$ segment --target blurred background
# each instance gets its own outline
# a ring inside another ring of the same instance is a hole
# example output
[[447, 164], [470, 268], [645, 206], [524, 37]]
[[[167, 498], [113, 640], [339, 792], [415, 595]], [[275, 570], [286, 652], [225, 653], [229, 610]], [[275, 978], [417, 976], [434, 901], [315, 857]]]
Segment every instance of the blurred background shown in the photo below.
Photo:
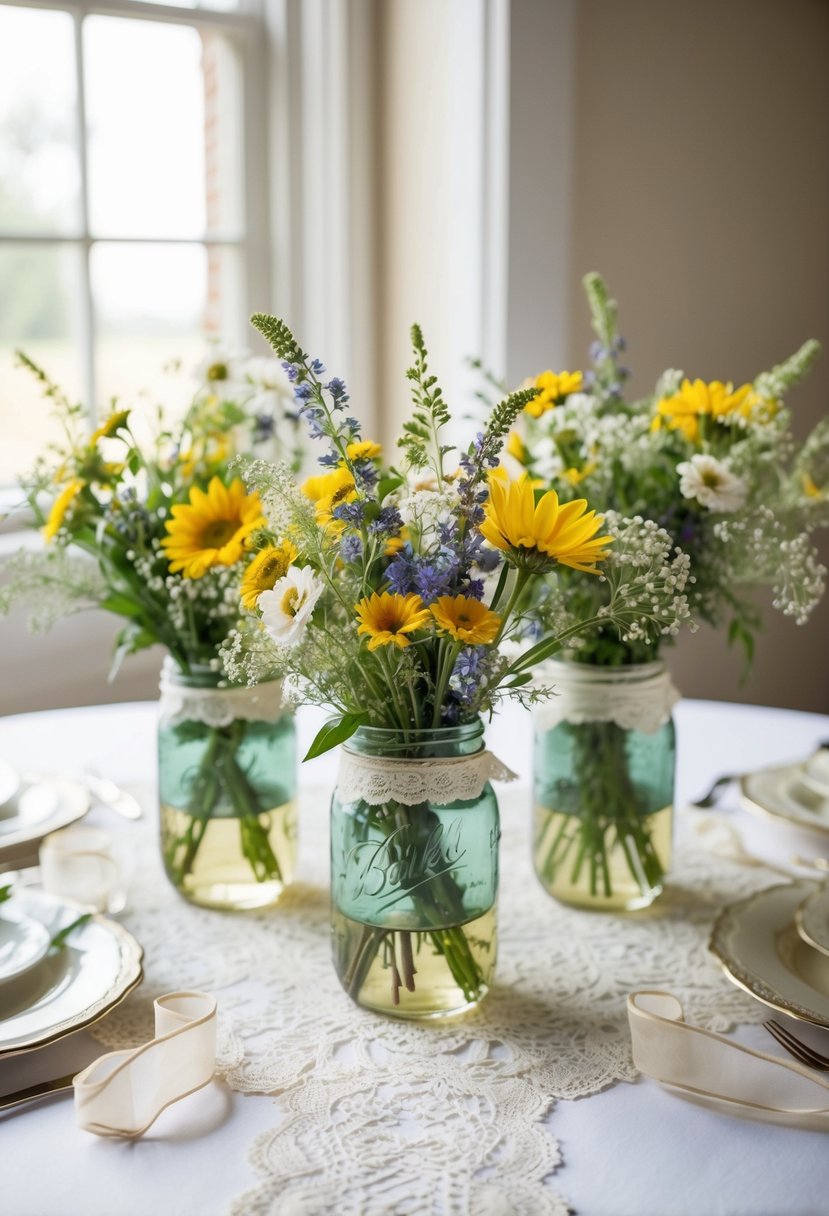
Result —
[[[583, 367], [590, 337], [580, 278], [599, 269], [620, 303], [634, 393], [649, 391], [663, 368], [743, 383], [814, 336], [828, 349], [813, 375], [790, 398], [801, 436], [828, 410], [829, 391], [829, 3], [818, 0], [440, 0], [221, 0], [184, 6], [133, 0], [0, 2], [0, 507], [0, 559], [24, 542], [13, 483], [51, 435], [48, 405], [13, 359], [20, 346], [96, 416], [115, 398], [136, 409], [184, 408], [208, 335], [255, 347], [245, 319], [255, 309], [283, 314], [308, 349], [345, 377], [368, 432], [391, 444], [405, 408], [409, 324], [420, 321], [450, 402], [469, 401], [475, 384], [464, 359], [475, 354], [512, 384], [545, 368]], [[160, 655], [130, 659], [113, 686], [105, 683], [113, 622], [91, 613], [59, 624], [47, 637], [30, 638], [20, 615], [0, 622], [0, 712], [155, 696]], [[829, 602], [802, 628], [770, 612], [751, 678], [743, 684], [741, 658], [707, 629], [680, 642], [672, 658], [676, 682], [686, 695], [829, 711]]]

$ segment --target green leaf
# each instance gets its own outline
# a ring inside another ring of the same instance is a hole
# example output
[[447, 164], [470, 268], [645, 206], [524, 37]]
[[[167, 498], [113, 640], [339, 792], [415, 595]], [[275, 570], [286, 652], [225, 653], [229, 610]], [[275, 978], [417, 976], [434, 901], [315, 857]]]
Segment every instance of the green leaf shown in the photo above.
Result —
[[0, 886], [0, 904], [11, 898], [13, 888], [11, 884]]
[[92, 916], [92, 912], [86, 912], [77, 918], [52, 938], [50, 945], [51, 948], [59, 950], [65, 947], [67, 939], [72, 932], [90, 920]]
[[350, 713], [328, 719], [318, 733], [303, 760], [307, 761], [321, 755], [351, 737], [360, 726], [365, 724], [368, 719], [368, 714], [364, 711], [357, 713]]
[[101, 601], [101, 607], [107, 611], [130, 618], [140, 617], [144, 611], [141, 605], [124, 594], [115, 592], [109, 595]]
[[377, 491], [377, 498], [379, 502], [383, 502], [386, 497], [403, 484], [403, 478], [399, 476], [388, 476], [380, 480]]

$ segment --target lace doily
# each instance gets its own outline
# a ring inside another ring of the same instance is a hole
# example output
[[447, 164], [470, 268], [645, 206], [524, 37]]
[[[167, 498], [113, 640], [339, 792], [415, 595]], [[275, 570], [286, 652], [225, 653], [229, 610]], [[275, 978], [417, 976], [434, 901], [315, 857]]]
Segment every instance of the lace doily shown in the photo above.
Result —
[[416, 805], [423, 802], [439, 804], [478, 799], [488, 781], [513, 782], [518, 776], [485, 748], [469, 756], [413, 760], [366, 756], [342, 747], [337, 785], [340, 801], [348, 803], [361, 799], [371, 805], [381, 805], [393, 800], [406, 805]]
[[[548, 898], [532, 874], [527, 844], [530, 795], [513, 787], [500, 796], [503, 823], [498, 968], [495, 985], [480, 1009], [458, 1021], [421, 1025], [376, 1017], [353, 1004], [339, 987], [330, 961], [326, 815], [330, 790], [302, 791], [299, 882], [288, 889], [278, 909], [236, 916], [194, 908], [178, 897], [164, 879], [150, 823], [129, 825], [140, 861], [123, 919], [145, 948], [145, 982], [94, 1031], [111, 1048], [132, 1045], [152, 1037], [154, 997], [174, 989], [193, 988], [215, 993], [220, 1003], [220, 1073], [236, 1091], [280, 1095], [272, 1123], [251, 1146], [250, 1157], [261, 1181], [231, 1206], [230, 1216], [420, 1216], [566, 1216], [567, 1171], [552, 1178], [561, 1156], [545, 1117], [559, 1099], [581, 1097], [633, 1076], [625, 998], [636, 987], [670, 985], [694, 1023], [722, 1032], [737, 1022], [760, 1022], [765, 1010], [726, 980], [706, 947], [711, 923], [722, 905], [779, 879], [763, 869], [740, 866], [689, 843], [681, 847], [665, 893], [652, 909], [626, 917], [570, 910]], [[570, 1154], [595, 1151], [587, 1144], [570, 1146]]]
[[282, 681], [276, 680], [249, 687], [213, 688], [190, 687], [179, 683], [166, 662], [161, 671], [159, 711], [162, 727], [170, 727], [194, 721], [216, 728], [226, 727], [236, 720], [276, 722], [284, 712]]
[[606, 668], [580, 664], [551, 661], [543, 666], [535, 678], [539, 684], [553, 684], [558, 694], [539, 704], [533, 714], [537, 729], [548, 731], [564, 721], [575, 724], [594, 722], [613, 722], [621, 728], [653, 734], [666, 723], [680, 697], [667, 669], [662, 663], [643, 664], [627, 668]]

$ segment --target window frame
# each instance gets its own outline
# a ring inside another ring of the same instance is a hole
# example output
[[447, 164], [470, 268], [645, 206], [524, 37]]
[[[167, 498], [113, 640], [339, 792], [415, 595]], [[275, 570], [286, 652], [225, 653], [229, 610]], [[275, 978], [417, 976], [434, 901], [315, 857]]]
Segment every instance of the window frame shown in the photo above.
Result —
[[[268, 112], [267, 29], [263, 0], [241, 0], [238, 9], [229, 11], [127, 0], [0, 0], [0, 7], [66, 12], [73, 20], [76, 88], [74, 142], [80, 172], [78, 225], [73, 232], [55, 233], [0, 230], [0, 246], [37, 245], [76, 250], [80, 266], [77, 329], [80, 348], [83, 395], [91, 426], [95, 424], [97, 408], [95, 357], [95, 315], [91, 276], [91, 254], [95, 244], [167, 244], [231, 248], [240, 253], [243, 277], [243, 293], [248, 313], [260, 308], [270, 297], [268, 140], [265, 120]], [[243, 228], [240, 234], [205, 233], [191, 238], [118, 235], [97, 236], [89, 227], [88, 142], [85, 99], [83, 24], [86, 17], [98, 15], [188, 26], [195, 29], [220, 32], [234, 43], [240, 58], [242, 93]], [[0, 508], [9, 496], [0, 485]]]

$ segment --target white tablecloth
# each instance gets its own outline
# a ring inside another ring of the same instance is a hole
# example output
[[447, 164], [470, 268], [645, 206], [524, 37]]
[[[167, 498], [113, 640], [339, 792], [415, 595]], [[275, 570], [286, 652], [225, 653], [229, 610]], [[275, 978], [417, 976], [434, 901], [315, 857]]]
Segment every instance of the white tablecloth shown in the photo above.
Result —
[[[565, 1157], [552, 1182], [582, 1216], [743, 1216], [810, 1216], [829, 1212], [829, 1147], [822, 1135], [740, 1121], [691, 1105], [644, 1078], [574, 1102], [559, 1101], [548, 1120]], [[135, 1143], [103, 1141], [75, 1129], [71, 1100], [65, 1096], [0, 1116], [0, 1212], [5, 1216], [146, 1216], [220, 1216], [229, 1203], [257, 1183], [246, 1154], [258, 1131], [278, 1121], [278, 1099], [234, 1093], [218, 1082], [165, 1113], [145, 1139]], [[21, 766], [80, 774], [88, 765], [126, 785], [145, 783], [154, 766], [154, 706], [124, 705], [0, 718], [0, 753]], [[799, 757], [829, 735], [829, 717], [704, 702], [685, 702], [676, 711], [679, 736], [678, 804], [700, 792], [714, 775]], [[31, 1057], [21, 1057], [0, 1067], [0, 1093], [79, 1067], [101, 1050], [83, 1034]], [[508, 713], [487, 732], [491, 748], [529, 780], [531, 731], [529, 719], [517, 711]], [[302, 780], [319, 786], [333, 778], [334, 759], [326, 756], [303, 771]], [[766, 1032], [757, 1026], [741, 1028], [737, 1037], [772, 1051]], [[309, 714], [300, 721], [302, 741], [312, 736], [317, 721]], [[94, 821], [117, 831], [113, 816], [95, 811]], [[457, 1216], [436, 1198], [432, 1216]]]

